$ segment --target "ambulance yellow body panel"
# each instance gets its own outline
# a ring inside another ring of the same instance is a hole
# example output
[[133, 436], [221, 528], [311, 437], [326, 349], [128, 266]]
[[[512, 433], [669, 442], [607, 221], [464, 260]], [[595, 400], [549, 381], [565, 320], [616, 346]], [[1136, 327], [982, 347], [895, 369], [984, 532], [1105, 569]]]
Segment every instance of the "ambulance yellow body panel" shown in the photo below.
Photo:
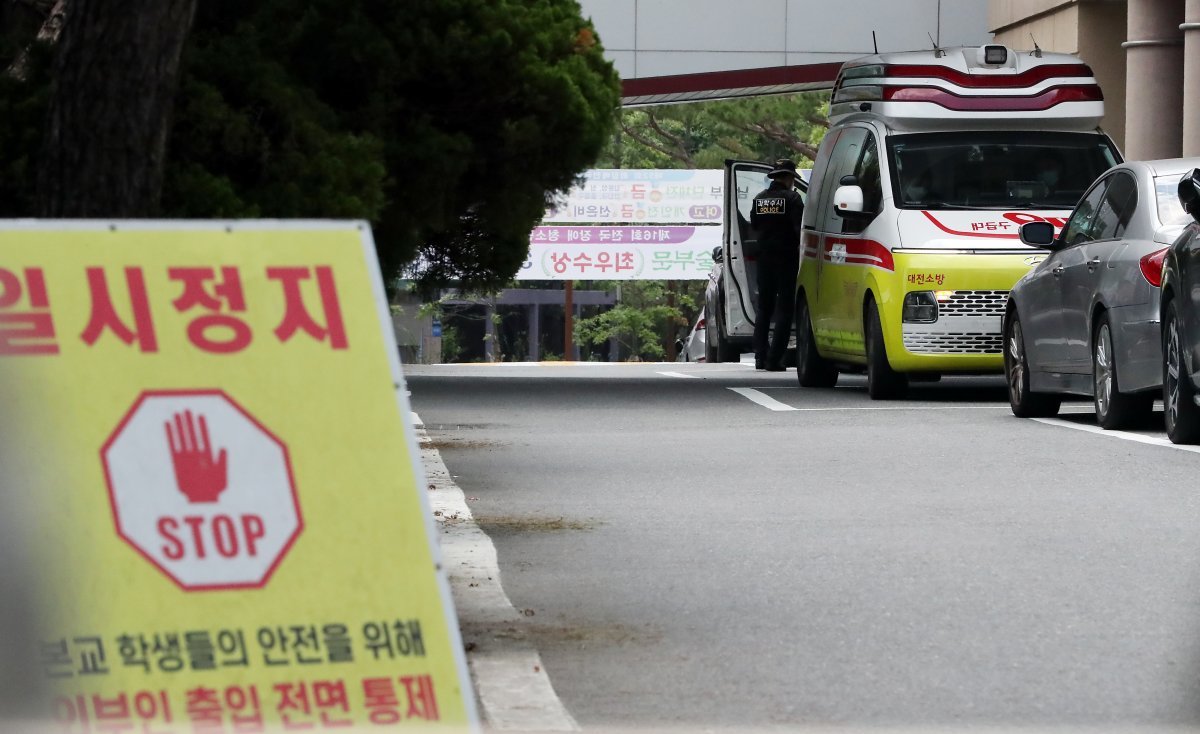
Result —
[[[982, 259], [972, 254], [939, 254], [901, 253], [893, 256], [894, 270], [886, 270], [879, 267], [826, 260], [821, 277], [824, 297], [819, 300], [820, 311], [813, 314], [817, 343], [821, 353], [850, 364], [866, 366], [866, 349], [861, 312], [865, 298], [872, 297], [878, 306], [889, 360], [897, 371], [941, 373], [952, 372], [981, 373], [1002, 371], [1003, 363], [998, 334], [991, 334], [987, 314], [1003, 308], [1008, 289], [1030, 269], [1029, 261], [1036, 261], [1042, 257], [1016, 254], [999, 255]], [[947, 311], [952, 301], [965, 319], [978, 319], [972, 326], [977, 330], [957, 338], [963, 343], [959, 352], [935, 352], [926, 350], [948, 340], [933, 329], [903, 328], [902, 313], [904, 296], [912, 287], [932, 286], [939, 292], [969, 292], [980, 295], [946, 297]]]

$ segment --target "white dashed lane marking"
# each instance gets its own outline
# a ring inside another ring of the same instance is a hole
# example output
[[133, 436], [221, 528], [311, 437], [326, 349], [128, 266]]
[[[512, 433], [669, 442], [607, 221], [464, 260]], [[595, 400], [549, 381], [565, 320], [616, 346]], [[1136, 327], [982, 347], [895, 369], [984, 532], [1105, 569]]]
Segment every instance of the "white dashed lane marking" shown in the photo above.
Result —
[[740, 387], [736, 388], [732, 387], [728, 389], [747, 398], [751, 401], [768, 409], [774, 411], [796, 411], [800, 409], [781, 402], [770, 397], [756, 389]]
[[657, 374], [669, 377], [692, 379], [699, 379], [701, 378], [697, 375], [671, 371], [659, 371]]

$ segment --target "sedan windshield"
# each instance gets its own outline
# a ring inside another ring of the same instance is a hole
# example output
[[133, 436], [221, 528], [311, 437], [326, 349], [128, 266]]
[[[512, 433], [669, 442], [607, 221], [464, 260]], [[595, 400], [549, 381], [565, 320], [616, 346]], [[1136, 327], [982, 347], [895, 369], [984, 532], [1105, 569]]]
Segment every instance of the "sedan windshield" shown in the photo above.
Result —
[[980, 131], [965, 133], [931, 133], [894, 136], [889, 139], [889, 155], [896, 203], [903, 208], [940, 209], [1072, 209], [1095, 178], [1120, 160], [1107, 136], [1093, 133], [1056, 133], [1001, 131]]
[[1191, 221], [1191, 217], [1183, 208], [1178, 198], [1178, 186], [1182, 174], [1159, 176], [1154, 179], [1159, 218], [1164, 226], [1184, 225]]

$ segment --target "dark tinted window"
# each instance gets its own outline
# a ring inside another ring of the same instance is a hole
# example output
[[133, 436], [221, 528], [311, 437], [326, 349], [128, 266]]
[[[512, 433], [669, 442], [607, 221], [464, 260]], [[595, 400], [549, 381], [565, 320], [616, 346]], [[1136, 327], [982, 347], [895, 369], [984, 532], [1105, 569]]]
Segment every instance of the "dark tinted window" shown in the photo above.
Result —
[[888, 142], [895, 199], [900, 207], [928, 209], [1071, 209], [1096, 178], [1120, 160], [1105, 135], [1091, 133], [1064, 133], [1017, 131], [978, 131], [967, 133], [928, 133], [892, 136]]
[[[874, 136], [868, 133], [854, 171], [858, 184], [863, 191], [864, 205], [864, 212], [878, 213], [883, 193], [879, 157], [879, 149]], [[843, 219], [843, 233], [861, 233], [871, 221], [867, 218], [851, 217]]]
[[1091, 234], [1098, 212], [1103, 202], [1104, 193], [1110, 180], [1106, 179], [1097, 184], [1078, 205], [1064, 229], [1061, 235], [1061, 240], [1068, 246], [1075, 245], [1092, 240]]
[[818, 228], [827, 232], [843, 232], [842, 218], [835, 214], [832, 207], [832, 198], [843, 177], [853, 173], [860, 158], [863, 145], [868, 133], [864, 128], [850, 127], [841, 131], [831, 155], [828, 166], [821, 179], [821, 205], [822, 211], [818, 212]]
[[1135, 179], [1127, 173], [1119, 172], [1112, 176], [1108, 185], [1092, 226], [1090, 239], [1095, 240], [1115, 239], [1123, 235], [1136, 206], [1137, 198], [1137, 187]]

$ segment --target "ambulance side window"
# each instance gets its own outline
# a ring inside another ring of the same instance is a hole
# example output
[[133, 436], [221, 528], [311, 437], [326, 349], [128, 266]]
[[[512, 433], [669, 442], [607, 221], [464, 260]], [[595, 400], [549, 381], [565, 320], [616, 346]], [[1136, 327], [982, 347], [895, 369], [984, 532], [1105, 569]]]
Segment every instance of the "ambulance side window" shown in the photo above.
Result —
[[868, 133], [864, 128], [851, 127], [844, 129], [834, 148], [827, 171], [822, 180], [821, 209], [819, 213], [821, 223], [819, 229], [824, 232], [837, 233], [842, 232], [842, 218], [835, 214], [832, 204], [832, 195], [839, 185], [842, 178], [853, 173], [861, 153], [862, 146]]
[[826, 175], [832, 161], [831, 156], [833, 148], [842, 131], [833, 129], [825, 137], [820, 144], [810, 179], [810, 186], [806, 202], [804, 221], [805, 230], [823, 230], [824, 224], [824, 207], [828, 204], [829, 190], [829, 181]]
[[[864, 212], [878, 214], [882, 198], [882, 183], [879, 152], [874, 135], [868, 132], [856, 165], [853, 172], [863, 193], [864, 203]], [[873, 217], [843, 218], [843, 233], [859, 234], [873, 221]]]

